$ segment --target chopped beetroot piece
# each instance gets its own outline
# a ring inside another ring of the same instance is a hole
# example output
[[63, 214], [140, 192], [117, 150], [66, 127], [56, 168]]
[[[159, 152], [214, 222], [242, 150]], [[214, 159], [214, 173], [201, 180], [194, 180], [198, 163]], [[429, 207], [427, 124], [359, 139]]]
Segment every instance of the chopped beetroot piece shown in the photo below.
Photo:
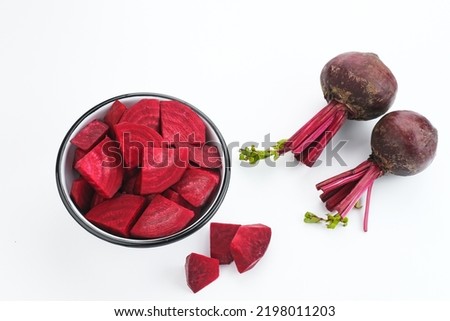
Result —
[[193, 206], [189, 203], [175, 191], [169, 188], [162, 193], [162, 195], [170, 200], [171, 200], [184, 207], [193, 211], [196, 215], [200, 213], [201, 209]]
[[140, 178], [141, 180], [139, 194], [144, 195], [154, 193], [161, 193], [168, 188], [180, 180], [186, 170], [188, 162], [188, 152], [187, 148], [158, 148], [154, 148], [146, 149], [144, 152], [144, 158], [142, 166]]
[[130, 194], [135, 194], [135, 190], [136, 182], [139, 176], [139, 175], [137, 172], [135, 175], [127, 177], [126, 179], [124, 178], [122, 186], [119, 190], [123, 193]]
[[123, 237], [129, 237], [129, 233], [130, 229], [142, 211], [145, 202], [145, 198], [137, 195], [122, 194], [117, 197], [104, 201], [91, 209], [85, 216], [91, 223], [104, 230], [115, 235]]
[[217, 223], [210, 223], [210, 256], [219, 260], [220, 264], [229, 264], [233, 261], [233, 257], [230, 250], [230, 246], [231, 242], [237, 231], [241, 225], [237, 224]]
[[150, 194], [143, 196], [145, 197], [147, 206], [151, 203], [156, 196], [156, 195], [160, 195], [158, 194]]
[[[136, 177], [136, 179], [134, 187], [134, 194], [138, 194], [139, 195], [141, 191], [142, 174], [142, 171], [139, 171]], [[145, 195], [144, 193], [143, 195]]]
[[91, 209], [104, 201], [109, 200], [113, 198], [116, 198], [122, 195], [123, 193], [120, 192], [120, 191], [115, 194], [114, 194], [112, 198], [108, 199], [103, 197], [97, 193], [94, 193], [94, 194], [91, 201]]
[[119, 150], [117, 142], [113, 141], [108, 137], [107, 136], [81, 159], [76, 163], [75, 168], [88, 183], [94, 188], [97, 193], [106, 198], [112, 198], [121, 186], [123, 177], [123, 168], [120, 163], [120, 159], [116, 157]]
[[70, 195], [72, 200], [80, 211], [83, 213], [90, 209], [91, 200], [95, 191], [93, 189], [86, 180], [81, 177], [74, 180], [71, 187]]
[[220, 172], [218, 170], [212, 169], [200, 169], [202, 170], [210, 175], [212, 180], [213, 180], [216, 185], [218, 185], [220, 182]]
[[254, 224], [250, 225], [244, 225], [240, 226], [232, 240], [230, 246], [230, 250], [239, 273], [242, 273], [247, 271], [254, 267], [257, 262], [262, 258], [266, 251], [270, 242], [271, 236], [271, 230], [268, 226], [261, 224]]
[[130, 234], [132, 237], [139, 238], [148, 239], [168, 236], [182, 230], [194, 216], [193, 212], [158, 194], [153, 199], [131, 229]]
[[206, 137], [206, 128], [204, 122], [194, 110], [187, 106], [177, 101], [160, 101], [161, 109], [161, 130], [164, 140], [173, 143], [187, 142], [194, 145], [201, 145], [205, 143]]
[[158, 132], [160, 131], [160, 104], [159, 100], [155, 99], [142, 99], [125, 111], [120, 120], [120, 123], [127, 122], [144, 125], [153, 129]]
[[96, 206], [106, 200], [102, 195], [101, 197], [98, 193], [94, 193], [94, 194], [91, 201], [90, 208], [92, 208]]
[[130, 178], [139, 174], [140, 170], [139, 168], [131, 168], [125, 167], [124, 169], [124, 173], [123, 177], [124, 181]]
[[124, 159], [125, 167], [134, 168], [140, 165], [142, 162], [144, 152], [144, 148], [162, 147], [162, 137], [158, 132], [151, 128], [140, 124], [122, 122], [115, 125], [114, 130], [116, 138], [119, 142], [121, 151]]
[[172, 188], [182, 196], [188, 202], [195, 207], [200, 207], [204, 205], [207, 201], [212, 193], [219, 183], [220, 179], [219, 174], [215, 171], [205, 169], [197, 168], [188, 168], [185, 172], [183, 176]]
[[122, 116], [127, 109], [127, 108], [124, 104], [117, 100], [111, 105], [104, 118], [104, 122], [112, 128], [113, 126], [119, 122]]
[[76, 148], [74, 154], [73, 168], [77, 162], [79, 160], [87, 154], [87, 151], [85, 151], [79, 148]]
[[195, 293], [199, 291], [211, 283], [218, 278], [219, 274], [219, 262], [217, 259], [208, 257], [200, 254], [195, 253], [191, 253], [186, 257], [185, 268], [186, 280], [188, 285], [191, 290]]
[[109, 127], [108, 125], [98, 120], [93, 120], [84, 127], [72, 138], [70, 142], [79, 148], [85, 151], [89, 151], [93, 147], [105, 137], [108, 131]]
[[213, 145], [204, 144], [199, 146], [190, 146], [190, 153], [189, 157], [190, 161], [199, 166], [205, 168], [220, 168], [222, 163], [221, 164], [221, 159], [219, 151], [217, 147]]

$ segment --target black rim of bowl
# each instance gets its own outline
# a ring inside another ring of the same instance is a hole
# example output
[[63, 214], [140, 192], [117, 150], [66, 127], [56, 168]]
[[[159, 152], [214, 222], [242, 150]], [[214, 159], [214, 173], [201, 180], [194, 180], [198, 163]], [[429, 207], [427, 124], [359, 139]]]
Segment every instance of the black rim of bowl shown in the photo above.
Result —
[[[163, 94], [146, 92], [137, 92], [116, 96], [104, 101], [93, 107], [81, 116], [71, 127], [64, 138], [58, 152], [56, 166], [56, 181], [59, 194], [66, 208], [72, 217], [86, 230], [97, 237], [108, 242], [120, 245], [134, 247], [153, 247], [165, 245], [182, 239], [190, 235], [205, 225], [216, 213], [224, 199], [230, 182], [230, 158], [228, 149], [225, 141], [222, 135], [214, 123], [201, 111], [189, 103], [175, 97]], [[205, 213], [196, 221], [186, 228], [172, 235], [164, 237], [152, 239], [132, 239], [120, 237], [109, 233], [100, 229], [85, 219], [82, 213], [77, 210], [70, 199], [69, 191], [66, 192], [62, 182], [63, 168], [62, 170], [64, 152], [70, 143], [70, 137], [82, 122], [93, 113], [106, 105], [118, 100], [127, 98], [140, 97], [152, 97], [178, 101], [186, 105], [192, 109], [203, 118], [213, 130], [219, 141], [223, 154], [222, 179], [216, 198]]]

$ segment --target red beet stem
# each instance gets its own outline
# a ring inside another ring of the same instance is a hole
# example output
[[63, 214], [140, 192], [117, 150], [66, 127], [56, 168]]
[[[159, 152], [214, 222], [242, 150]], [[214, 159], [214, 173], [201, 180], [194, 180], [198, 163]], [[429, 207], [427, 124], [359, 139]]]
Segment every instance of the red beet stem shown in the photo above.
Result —
[[323, 194], [321, 195], [327, 194], [338, 190], [336, 189], [345, 184], [348, 185], [348, 183], [354, 182], [359, 180], [365, 175], [365, 171], [360, 171], [356, 173], [349, 173], [348, 175], [337, 180], [335, 180], [320, 188], [323, 192]]
[[366, 161], [364, 162], [363, 162], [353, 169], [347, 171], [340, 174], [334, 176], [317, 184], [316, 185], [317, 190], [321, 190], [325, 187], [330, 185], [330, 184], [334, 182], [338, 182], [342, 179], [340, 178], [345, 178], [354, 174], [357, 174], [367, 169], [371, 164], [372, 163]]
[[343, 110], [339, 110], [332, 122], [330, 126], [326, 130], [314, 144], [313, 147], [307, 150], [307, 155], [303, 155], [303, 163], [309, 167], [313, 166], [319, 157], [322, 151], [334, 136], [337, 132], [343, 125], [346, 119], [347, 113]]
[[368, 225], [369, 211], [371, 195], [372, 185], [373, 187], [373, 182], [371, 183], [367, 189], [366, 198], [366, 206], [364, 215], [363, 228], [366, 233], [368, 230]]
[[343, 200], [348, 193], [350, 193], [356, 184], [356, 182], [352, 183], [354, 184], [349, 184], [343, 185], [343, 187], [339, 189], [333, 189], [335, 190], [328, 192], [330, 193], [323, 193], [319, 196], [326, 205], [326, 208], [331, 211], [333, 211], [336, 206]]
[[327, 208], [331, 211], [336, 211], [344, 218], [360, 198], [363, 193], [367, 190], [366, 206], [364, 220], [364, 230], [367, 231], [368, 220], [370, 201], [370, 195], [373, 183], [376, 179], [384, 174], [384, 172], [375, 162], [370, 159], [368, 159], [353, 169], [340, 174], [326, 180], [316, 185], [317, 189], [323, 192], [320, 197], [325, 203]]
[[[317, 119], [322, 121], [324, 117], [328, 116], [329, 113], [332, 109], [337, 103], [335, 100], [332, 100], [323, 108], [312, 118], [299, 129], [294, 133], [290, 139], [286, 142], [285, 147], [290, 149], [291, 150], [290, 146], [294, 143], [295, 138], [301, 138], [300, 136], [302, 132], [308, 131], [310, 132], [319, 126], [320, 126], [320, 123], [317, 123]], [[313, 123], [316, 122], [316, 124]]]
[[310, 167], [313, 165], [327, 144], [336, 133], [343, 125], [346, 119], [347, 114], [347, 110], [346, 106], [334, 100], [332, 100], [303, 126], [285, 143], [283, 150], [279, 151], [280, 154], [290, 151], [306, 165]]
[[341, 215], [344, 218], [347, 214], [354, 206], [357, 201], [361, 196], [375, 180], [383, 174], [383, 171], [376, 164], [372, 162], [373, 166], [368, 167], [366, 172], [351, 191], [335, 208]]

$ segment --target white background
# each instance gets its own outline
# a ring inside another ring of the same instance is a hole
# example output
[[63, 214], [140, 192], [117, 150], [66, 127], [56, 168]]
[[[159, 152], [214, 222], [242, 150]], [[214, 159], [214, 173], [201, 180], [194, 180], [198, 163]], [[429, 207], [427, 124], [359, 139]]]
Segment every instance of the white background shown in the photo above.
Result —
[[[450, 299], [449, 216], [449, 133], [447, 116], [450, 66], [450, 48], [448, 38], [450, 4], [445, 1], [136, 1], [18, 1], [0, 1], [1, 182], [0, 203], [0, 300], [307, 300]], [[362, 232], [362, 211], [352, 210], [348, 227], [330, 231], [321, 226], [305, 225], [302, 220], [305, 211], [325, 213], [314, 186], [317, 182], [355, 166], [368, 157], [370, 132], [376, 121], [362, 122], [348, 121], [336, 139], [349, 141], [339, 153], [348, 166], [341, 166], [336, 162], [314, 168], [284, 166], [290, 157], [281, 158], [275, 168], [262, 164], [251, 169], [240, 166], [237, 149], [233, 149], [232, 177], [228, 195], [213, 221], [239, 223], [265, 223], [273, 229], [272, 241], [264, 258], [250, 271], [240, 275], [233, 265], [222, 267], [219, 279], [195, 295], [184, 282], [184, 259], [191, 252], [209, 254], [209, 225], [183, 241], [159, 248], [136, 249], [110, 244], [89, 234], [72, 219], [60, 200], [55, 183], [55, 164], [58, 148], [67, 130], [85, 111], [109, 97], [136, 91], [159, 92], [184, 99], [204, 111], [218, 126], [228, 143], [253, 141], [260, 142], [269, 132], [273, 140], [287, 138], [325, 104], [319, 82], [320, 69], [330, 59], [343, 51], [369, 51], [377, 53], [394, 73], [400, 86], [393, 109], [413, 109], [425, 115], [439, 129], [439, 146], [436, 159], [426, 171], [414, 177], [385, 176], [376, 182], [373, 190], [369, 233]]]

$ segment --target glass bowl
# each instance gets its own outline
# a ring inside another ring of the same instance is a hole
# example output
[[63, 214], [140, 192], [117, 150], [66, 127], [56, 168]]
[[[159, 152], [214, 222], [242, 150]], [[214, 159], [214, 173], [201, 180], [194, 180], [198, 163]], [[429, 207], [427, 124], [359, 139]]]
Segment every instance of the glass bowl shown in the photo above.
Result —
[[[109, 99], [100, 103], [89, 110], [84, 114], [74, 123], [65, 136], [59, 149], [56, 165], [56, 178], [57, 186], [61, 199], [71, 216], [86, 230], [100, 239], [119, 245], [134, 247], [151, 247], [165, 245], [182, 239], [192, 234], [206, 224], [214, 215], [218, 210], [227, 192], [230, 180], [230, 157], [226, 142], [218, 129], [210, 119], [201, 111], [187, 102], [171, 96], [153, 93], [140, 92], [121, 95]], [[174, 234], [164, 237], [148, 239], [138, 239], [121, 237], [104, 231], [88, 221], [73, 202], [70, 196], [70, 191], [73, 180], [77, 178], [78, 174], [73, 168], [73, 161], [76, 147], [69, 142], [79, 131], [82, 128], [94, 119], [102, 119], [110, 107], [116, 100], [119, 100], [128, 107], [145, 98], [152, 98], [162, 100], [173, 100], [183, 103], [197, 113], [204, 122], [206, 127], [206, 141], [215, 145], [218, 149], [221, 157], [220, 180], [218, 186], [210, 197], [209, 201], [202, 210], [189, 225]]]

